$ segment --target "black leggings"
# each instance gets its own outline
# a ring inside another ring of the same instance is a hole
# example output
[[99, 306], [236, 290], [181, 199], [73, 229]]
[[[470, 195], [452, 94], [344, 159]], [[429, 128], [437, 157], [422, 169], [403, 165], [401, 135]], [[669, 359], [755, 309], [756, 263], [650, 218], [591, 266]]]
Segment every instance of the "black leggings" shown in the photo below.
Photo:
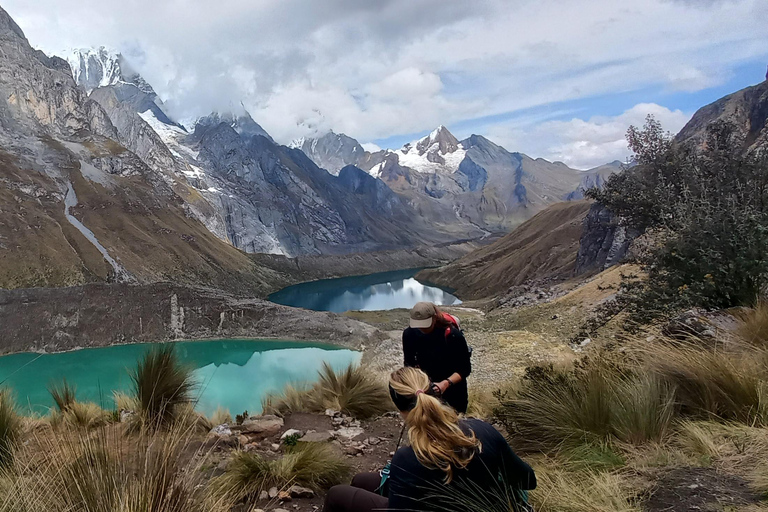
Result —
[[388, 498], [381, 496], [374, 491], [380, 486], [381, 476], [377, 473], [360, 473], [353, 478], [351, 485], [338, 485], [331, 488], [326, 496], [323, 512], [368, 512], [378, 510], [386, 510], [388, 506]]

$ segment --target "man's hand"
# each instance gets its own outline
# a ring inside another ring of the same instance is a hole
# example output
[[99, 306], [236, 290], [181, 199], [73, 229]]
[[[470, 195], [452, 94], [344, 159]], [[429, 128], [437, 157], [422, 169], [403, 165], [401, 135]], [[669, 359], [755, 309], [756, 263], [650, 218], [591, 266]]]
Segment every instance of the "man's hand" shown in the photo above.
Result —
[[445, 393], [445, 392], [451, 384], [448, 379], [447, 379], [435, 384], [440, 390], [441, 394]]

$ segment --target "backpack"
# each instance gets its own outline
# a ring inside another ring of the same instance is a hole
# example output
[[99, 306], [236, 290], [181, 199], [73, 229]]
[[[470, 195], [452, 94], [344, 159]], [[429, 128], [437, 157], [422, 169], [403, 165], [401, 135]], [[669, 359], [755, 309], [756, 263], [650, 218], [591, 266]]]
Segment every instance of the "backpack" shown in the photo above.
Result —
[[[457, 316], [442, 312], [442, 320], [449, 324], [445, 331], [445, 336], [446, 340], [450, 336], [451, 332], [451, 328], [455, 328], [461, 332], [460, 322]], [[473, 347], [468, 345], [468, 350], [469, 356], [471, 359], [473, 352]]]
[[461, 330], [459, 318], [447, 313], [442, 313], [442, 320], [450, 325], [445, 329], [445, 336], [446, 338], [450, 335], [451, 327], [455, 327], [456, 329]]

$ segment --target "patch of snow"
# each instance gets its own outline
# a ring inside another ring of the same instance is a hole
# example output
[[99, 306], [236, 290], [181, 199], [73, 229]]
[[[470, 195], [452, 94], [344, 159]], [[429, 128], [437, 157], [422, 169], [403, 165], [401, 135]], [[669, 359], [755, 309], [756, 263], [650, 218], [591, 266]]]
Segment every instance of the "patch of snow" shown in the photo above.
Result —
[[175, 125], [167, 124], [157, 119], [153, 111], [149, 109], [138, 114], [158, 135], [175, 157], [183, 159], [186, 158], [196, 159], [199, 153], [180, 142], [189, 134], [181, 128]]
[[384, 167], [386, 163], [386, 161], [380, 162], [382, 163], [377, 164], [371, 168], [368, 172], [370, 175], [376, 178], [380, 178]]
[[304, 136], [294, 140], [288, 144], [288, 147], [294, 149], [301, 149], [301, 148], [306, 140]]
[[[455, 173], [458, 169], [466, 154], [466, 150], [461, 146], [453, 152], [445, 153], [439, 152], [439, 143], [433, 143], [423, 154], [419, 154], [416, 144], [408, 144], [403, 148], [394, 152], [401, 166], [408, 167], [420, 173]], [[445, 165], [428, 160], [428, 154], [436, 153], [444, 159]]]

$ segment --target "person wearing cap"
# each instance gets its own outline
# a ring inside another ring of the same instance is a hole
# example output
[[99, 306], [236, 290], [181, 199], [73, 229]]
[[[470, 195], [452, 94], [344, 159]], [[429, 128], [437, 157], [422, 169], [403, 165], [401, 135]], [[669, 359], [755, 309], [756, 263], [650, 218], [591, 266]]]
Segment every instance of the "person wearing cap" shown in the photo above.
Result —
[[503, 509], [521, 512], [532, 510], [527, 502], [527, 491], [535, 488], [537, 484], [534, 470], [516, 455], [504, 438], [492, 425], [477, 419], [459, 419], [457, 412], [436, 398], [429, 377], [418, 369], [405, 367], [392, 373], [389, 380], [390, 397], [404, 419], [410, 445], [396, 450], [392, 460], [388, 479], [376, 473], [361, 473], [354, 478], [351, 485], [333, 486], [326, 496], [323, 512], [367, 512], [375, 510], [421, 510], [437, 512], [453, 512], [459, 510]]
[[456, 318], [441, 311], [432, 302], [419, 302], [411, 309], [409, 327], [404, 330], [402, 338], [405, 367], [418, 368], [425, 372], [434, 384], [443, 400], [458, 412], [466, 413], [468, 405], [468, 397], [467, 378], [471, 372], [470, 350]]

